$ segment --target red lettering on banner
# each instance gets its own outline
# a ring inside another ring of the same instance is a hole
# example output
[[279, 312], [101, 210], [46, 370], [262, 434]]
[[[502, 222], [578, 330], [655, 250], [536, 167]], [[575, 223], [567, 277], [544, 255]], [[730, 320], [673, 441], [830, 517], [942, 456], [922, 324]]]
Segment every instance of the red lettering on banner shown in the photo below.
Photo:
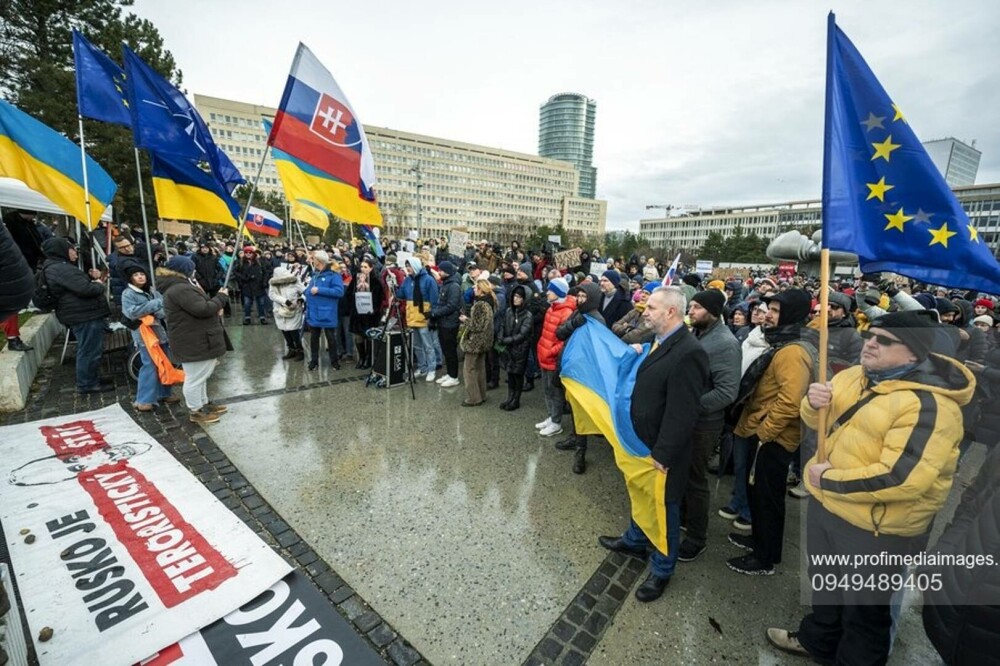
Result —
[[93, 421], [87, 420], [83, 420], [52, 426], [41, 426], [40, 431], [49, 446], [60, 459], [73, 455], [78, 456], [85, 456], [102, 449], [108, 445], [103, 436], [97, 429]]
[[[237, 574], [237, 569], [228, 561], [195, 529], [142, 473], [132, 468], [124, 461], [81, 473], [77, 479], [92, 498], [99, 512], [143, 572], [151, 586], [166, 607], [173, 607], [203, 592], [213, 589]], [[138, 505], [149, 506], [140, 518], [134, 510]]]
[[155, 655], [141, 662], [139, 666], [168, 666], [184, 657], [184, 654], [179, 644], [176, 643], [161, 650]]

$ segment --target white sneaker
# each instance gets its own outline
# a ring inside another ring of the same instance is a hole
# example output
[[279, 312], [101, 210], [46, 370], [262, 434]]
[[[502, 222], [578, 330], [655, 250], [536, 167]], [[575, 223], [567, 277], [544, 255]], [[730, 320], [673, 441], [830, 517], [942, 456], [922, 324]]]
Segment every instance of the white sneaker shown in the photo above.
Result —
[[426, 377], [426, 381], [430, 383], [430, 382], [434, 382], [436, 375], [436, 371], [432, 370], [427, 373]]
[[455, 377], [451, 377], [446, 375], [444, 381], [440, 383], [441, 388], [445, 388], [452, 387], [460, 385], [459, 379]]
[[553, 436], [559, 434], [563, 432], [563, 428], [560, 424], [550, 423], [549, 425], [539, 431], [540, 436], [548, 437]]
[[435, 380], [435, 383], [440, 384], [442, 384], [445, 380], [449, 378], [449, 375], [446, 374], [439, 377]]
[[540, 423], [536, 423], [534, 427], [539, 430], [543, 429], [551, 425], [552, 425], [552, 420], [550, 416]]
[[422, 377], [424, 373], [423, 372], [419, 370], [415, 370], [412, 374], [413, 378], [418, 378]]

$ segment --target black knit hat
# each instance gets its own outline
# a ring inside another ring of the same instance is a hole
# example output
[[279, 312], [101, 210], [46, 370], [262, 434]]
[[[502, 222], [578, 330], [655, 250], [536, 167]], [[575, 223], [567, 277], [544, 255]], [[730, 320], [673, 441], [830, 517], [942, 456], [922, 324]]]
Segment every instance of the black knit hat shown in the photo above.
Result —
[[801, 289], [793, 288], [762, 299], [763, 303], [778, 302], [781, 307], [778, 324], [782, 326], [793, 324], [803, 324], [811, 311], [812, 298], [809, 293]]
[[702, 281], [700, 277], [695, 273], [688, 273], [681, 278], [684, 283], [694, 287], [700, 287]]
[[936, 336], [936, 329], [940, 327], [933, 312], [926, 310], [909, 310], [890, 313], [877, 318], [871, 322], [870, 328], [881, 328], [895, 335], [912, 351], [919, 361], [925, 360], [932, 349]]
[[696, 293], [691, 299], [691, 302], [697, 303], [715, 317], [719, 317], [723, 310], [726, 300], [725, 294], [715, 289], [710, 289]]

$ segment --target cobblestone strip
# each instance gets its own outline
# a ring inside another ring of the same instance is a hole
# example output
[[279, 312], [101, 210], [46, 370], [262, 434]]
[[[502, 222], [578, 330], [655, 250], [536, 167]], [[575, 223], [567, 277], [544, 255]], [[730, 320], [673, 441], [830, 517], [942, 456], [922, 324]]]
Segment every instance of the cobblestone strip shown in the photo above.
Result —
[[[396, 666], [414, 666], [428, 664], [422, 655], [361, 598], [288, 524], [264, 499], [202, 428], [188, 420], [186, 408], [181, 405], [162, 407], [151, 413], [137, 413], [130, 408], [133, 388], [123, 376], [116, 376], [116, 392], [82, 396], [75, 394], [72, 364], [60, 367], [50, 353], [33, 386], [28, 408], [7, 416], [6, 422], [24, 422], [97, 409], [119, 402], [139, 424], [206, 486], [217, 498], [291, 565], [305, 574], [385, 661]], [[219, 402], [231, 403], [261, 397], [365, 380], [366, 374], [223, 400]]]
[[586, 662], [608, 627], [646, 565], [644, 561], [618, 553], [610, 553], [603, 562], [533, 650], [523, 666], [557, 665], [562, 666], [578, 666]]

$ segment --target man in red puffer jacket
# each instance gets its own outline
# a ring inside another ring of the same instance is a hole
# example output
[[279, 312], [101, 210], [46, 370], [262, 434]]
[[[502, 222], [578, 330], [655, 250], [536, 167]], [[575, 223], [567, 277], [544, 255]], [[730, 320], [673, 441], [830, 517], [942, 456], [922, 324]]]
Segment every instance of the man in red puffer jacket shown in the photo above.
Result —
[[546, 407], [549, 414], [548, 418], [535, 426], [543, 436], [552, 436], [563, 432], [561, 423], [565, 404], [564, 391], [558, 377], [558, 360], [564, 344], [556, 335], [557, 327], [572, 315], [576, 308], [575, 299], [567, 299], [569, 285], [564, 278], [554, 278], [549, 283], [546, 293], [549, 306], [545, 313], [541, 335], [537, 344], [536, 357], [542, 374]]

